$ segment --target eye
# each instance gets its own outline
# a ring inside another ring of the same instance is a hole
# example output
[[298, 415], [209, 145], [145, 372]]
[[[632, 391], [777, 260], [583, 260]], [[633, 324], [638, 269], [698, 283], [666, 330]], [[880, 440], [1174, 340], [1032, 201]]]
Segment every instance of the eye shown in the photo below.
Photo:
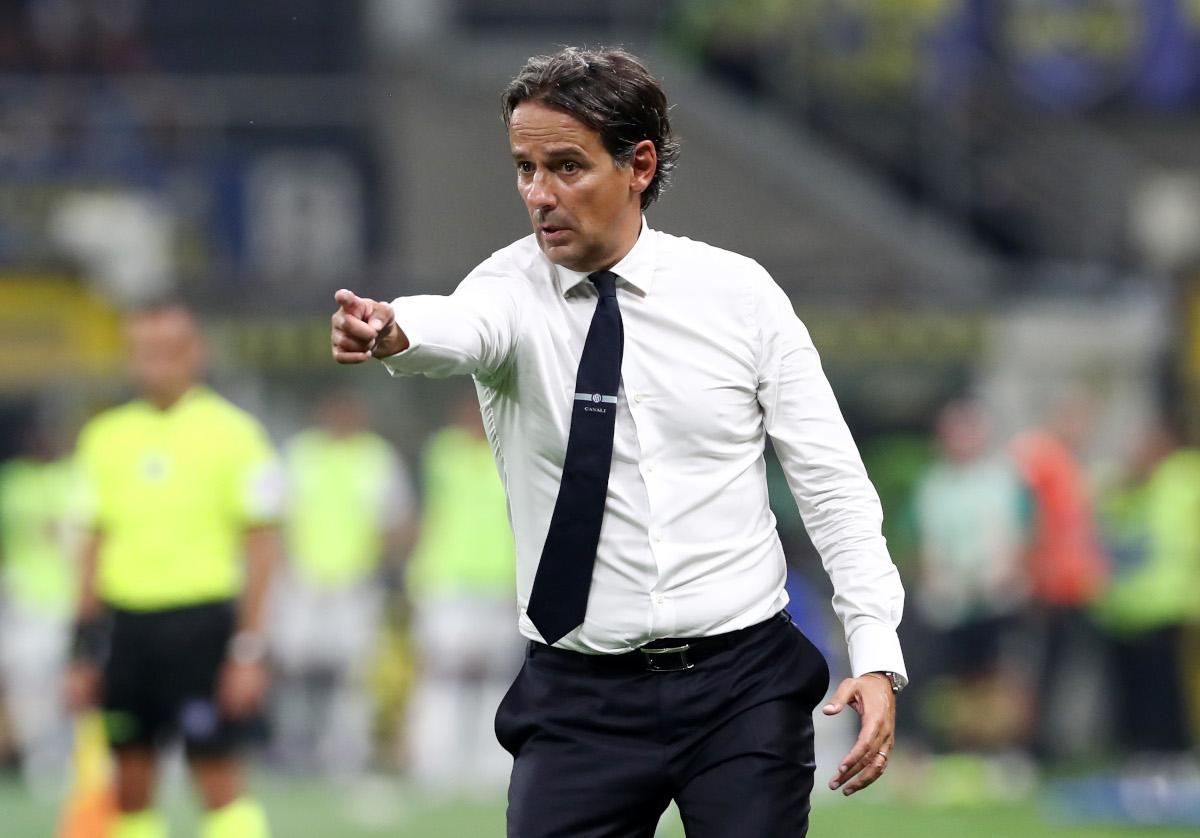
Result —
[[533, 172], [533, 164], [529, 161], [518, 161], [516, 165], [519, 173], [526, 174]]
[[573, 161], [567, 161], [562, 164], [562, 170], [566, 173], [572, 173], [579, 170], [579, 167], [577, 163]]

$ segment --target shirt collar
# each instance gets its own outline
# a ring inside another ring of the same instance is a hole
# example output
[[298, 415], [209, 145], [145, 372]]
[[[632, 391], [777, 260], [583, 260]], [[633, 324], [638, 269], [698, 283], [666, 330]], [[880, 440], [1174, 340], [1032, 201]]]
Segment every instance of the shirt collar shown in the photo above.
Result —
[[[643, 214], [638, 239], [628, 253], [611, 269], [619, 278], [618, 284], [626, 286], [647, 297], [651, 290], [656, 259], [656, 237], [649, 227]], [[565, 295], [581, 283], [586, 282], [589, 274], [577, 272], [556, 264], [554, 267], [561, 294]]]

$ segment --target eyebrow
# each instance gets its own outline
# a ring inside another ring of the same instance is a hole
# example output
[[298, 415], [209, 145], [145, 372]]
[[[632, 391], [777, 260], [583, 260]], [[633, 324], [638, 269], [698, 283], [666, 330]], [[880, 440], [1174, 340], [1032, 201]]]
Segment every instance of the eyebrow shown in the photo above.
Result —
[[[553, 149], [545, 154], [546, 159], [551, 162], [567, 158], [579, 157], [583, 155], [583, 151], [574, 145], [565, 147]], [[514, 150], [511, 155], [515, 159], [520, 159], [532, 156], [518, 150]]]

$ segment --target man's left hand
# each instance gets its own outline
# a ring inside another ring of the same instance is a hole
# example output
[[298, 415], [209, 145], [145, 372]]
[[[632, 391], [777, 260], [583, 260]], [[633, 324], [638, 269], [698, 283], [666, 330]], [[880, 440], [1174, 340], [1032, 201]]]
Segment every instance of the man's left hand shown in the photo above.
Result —
[[881, 672], [871, 672], [860, 677], [843, 680], [832, 699], [822, 708], [825, 715], [835, 715], [849, 705], [860, 714], [862, 723], [859, 738], [850, 753], [840, 762], [838, 771], [830, 780], [829, 789], [842, 788], [843, 794], [849, 795], [870, 785], [883, 774], [894, 743], [895, 731], [895, 698], [890, 679]]
[[228, 660], [224, 665], [219, 684], [218, 700], [221, 708], [228, 717], [235, 719], [244, 719], [251, 716], [260, 706], [266, 695], [269, 684], [269, 674], [264, 662], [243, 662]]

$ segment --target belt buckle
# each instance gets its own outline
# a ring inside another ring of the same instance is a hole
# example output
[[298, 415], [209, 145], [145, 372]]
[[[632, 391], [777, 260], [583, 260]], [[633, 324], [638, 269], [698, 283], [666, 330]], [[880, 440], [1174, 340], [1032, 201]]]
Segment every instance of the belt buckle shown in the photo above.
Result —
[[645, 662], [647, 671], [656, 672], [667, 672], [684, 671], [693, 668], [695, 664], [688, 660], [687, 653], [691, 644], [685, 644], [677, 647], [655, 648], [642, 648], [638, 650], [646, 655]]

